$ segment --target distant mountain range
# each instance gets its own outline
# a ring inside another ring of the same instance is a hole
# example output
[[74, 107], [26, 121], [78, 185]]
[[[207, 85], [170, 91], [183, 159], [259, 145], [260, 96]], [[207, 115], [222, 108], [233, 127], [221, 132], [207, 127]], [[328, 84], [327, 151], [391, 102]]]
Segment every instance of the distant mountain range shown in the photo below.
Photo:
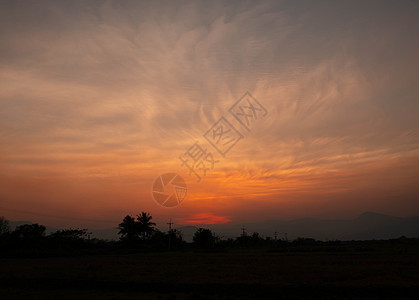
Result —
[[[404, 218], [385, 215], [369, 212], [365, 212], [356, 218], [349, 220], [326, 220], [307, 218], [288, 221], [269, 221], [249, 224], [245, 224], [247, 235], [256, 232], [265, 236], [273, 237], [276, 231], [279, 238], [283, 238], [287, 235], [288, 239], [295, 239], [299, 237], [305, 237], [314, 238], [320, 240], [360, 240], [397, 238], [401, 236], [412, 237], [419, 237], [419, 217], [410, 217]], [[232, 226], [226, 223], [225, 234], [226, 237], [237, 236], [241, 233], [240, 229], [243, 224], [240, 226]]]
[[[349, 220], [325, 220], [309, 218], [286, 221], [276, 220], [245, 224], [241, 223], [231, 223], [216, 225], [203, 225], [199, 227], [212, 229], [215, 234], [223, 238], [233, 238], [239, 236], [242, 232], [242, 226], [246, 227], [246, 232], [250, 235], [254, 232], [258, 232], [260, 235], [273, 237], [276, 231], [279, 239], [287, 237], [290, 241], [299, 237], [314, 238], [320, 240], [360, 240], [397, 238], [401, 236], [412, 237], [419, 237], [419, 217], [396, 217], [370, 212], [365, 212], [356, 218]], [[118, 228], [109, 228], [107, 229], [90, 230], [93, 238], [116, 240], [118, 239]], [[185, 240], [190, 242], [196, 230], [199, 226], [182, 226], [175, 229], [182, 231]], [[12, 229], [17, 226], [32, 222], [11, 222]], [[51, 227], [47, 227], [47, 234], [58, 229]]]

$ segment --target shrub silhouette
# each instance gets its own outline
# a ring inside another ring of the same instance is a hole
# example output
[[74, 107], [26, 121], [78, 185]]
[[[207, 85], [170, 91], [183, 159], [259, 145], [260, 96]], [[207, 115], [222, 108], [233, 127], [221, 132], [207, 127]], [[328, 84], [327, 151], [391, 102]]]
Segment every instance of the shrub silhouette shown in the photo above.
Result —
[[198, 228], [193, 237], [193, 244], [199, 248], [206, 248], [206, 249], [215, 247], [214, 246], [215, 240], [215, 238], [211, 230], [202, 228]]
[[46, 228], [45, 226], [37, 224], [25, 224], [17, 227], [12, 233], [16, 238], [30, 241], [34, 241], [39, 240], [44, 237]]
[[65, 230], [59, 230], [50, 234], [48, 237], [48, 239], [53, 246], [63, 247], [74, 247], [82, 245], [85, 241], [85, 237], [87, 236], [87, 229], [67, 229]]
[[9, 233], [10, 233], [10, 228], [9, 221], [4, 218], [5, 217], [0, 217], [0, 237]]

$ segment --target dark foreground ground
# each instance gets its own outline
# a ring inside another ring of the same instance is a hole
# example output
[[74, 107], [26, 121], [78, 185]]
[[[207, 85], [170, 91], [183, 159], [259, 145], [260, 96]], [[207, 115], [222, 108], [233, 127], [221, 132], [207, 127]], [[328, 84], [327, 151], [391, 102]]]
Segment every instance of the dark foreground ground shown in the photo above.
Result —
[[96, 299], [228, 299], [283, 298], [287, 299], [300, 298], [326, 298], [330, 299], [351, 298], [380, 299], [384, 298], [419, 299], [419, 248], [415, 245], [410, 247], [395, 246], [374, 248], [344, 249], [284, 249], [234, 250], [214, 253], [187, 251], [178, 252], [106, 254], [48, 258], [0, 258], [0, 299]]

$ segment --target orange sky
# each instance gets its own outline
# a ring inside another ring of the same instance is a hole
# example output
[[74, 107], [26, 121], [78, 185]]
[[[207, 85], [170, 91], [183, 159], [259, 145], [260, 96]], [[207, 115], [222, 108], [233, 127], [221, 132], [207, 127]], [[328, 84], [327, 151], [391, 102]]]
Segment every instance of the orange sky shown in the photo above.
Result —
[[[0, 214], [11, 220], [28, 220], [58, 227], [81, 227], [102, 228], [116, 226], [125, 215], [149, 210], [160, 225], [172, 218], [178, 224], [203, 224], [233, 222], [247, 223], [265, 220], [311, 217], [326, 218], [351, 218], [365, 211], [371, 211], [400, 216], [419, 215], [419, 91], [417, 83], [419, 76], [419, 52], [417, 4], [411, 2], [401, 5], [371, 1], [364, 5], [347, 2], [283, 4], [268, 2], [181, 2], [87, 2], [46, 1], [39, 4], [2, 2], [0, 9]], [[153, 182], [161, 173], [176, 172], [184, 178], [188, 188], [186, 199], [178, 206], [169, 209], [158, 205], [153, 199], [151, 191]], [[179, 157], [197, 141], [219, 160], [199, 184], [181, 163]], [[203, 136], [220, 117], [225, 117], [244, 137], [223, 158]], [[259, 118], [249, 132], [229, 113], [229, 108], [248, 91], [267, 109], [267, 116]]]

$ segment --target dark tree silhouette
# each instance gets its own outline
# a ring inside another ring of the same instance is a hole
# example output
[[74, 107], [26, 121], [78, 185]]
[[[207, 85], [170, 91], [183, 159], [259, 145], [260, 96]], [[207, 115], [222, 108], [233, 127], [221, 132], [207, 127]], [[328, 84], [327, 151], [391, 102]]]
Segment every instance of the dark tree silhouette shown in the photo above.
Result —
[[10, 232], [10, 228], [9, 221], [4, 218], [5, 217], [0, 217], [0, 236], [2, 236], [9, 233]]
[[298, 238], [292, 242], [293, 244], [298, 245], [312, 245], [316, 244], [316, 240], [312, 238], [302, 238], [300, 237]]
[[195, 233], [193, 237], [193, 242], [197, 247], [202, 248], [210, 248], [214, 247], [215, 238], [211, 230], [207, 229], [199, 228]]
[[138, 227], [139, 233], [142, 240], [147, 239], [150, 237], [154, 230], [154, 226], [157, 225], [153, 222], [151, 222], [152, 217], [149, 213], [143, 212], [139, 215], [137, 215]]
[[250, 240], [251, 244], [254, 245], [260, 245], [264, 243], [262, 242], [265, 242], [264, 238], [259, 235], [259, 233], [255, 232], [251, 235]]
[[47, 238], [50, 246], [54, 247], [63, 248], [61, 247], [70, 248], [75, 248], [80, 247], [87, 244], [86, 243], [87, 229], [68, 229], [64, 230], [59, 230], [50, 234]]
[[26, 240], [30, 240], [32, 241], [37, 240], [43, 237], [45, 233], [46, 227], [42, 225], [36, 224], [26, 224], [18, 226], [15, 230], [14, 229], [13, 235], [18, 238], [20, 238]]
[[123, 241], [130, 242], [130, 243], [136, 241], [138, 238], [138, 233], [139, 235], [138, 229], [138, 225], [134, 218], [128, 215], [123, 219], [122, 223], [120, 223], [118, 228], [121, 230], [117, 233], [121, 235], [120, 239]]
[[184, 246], [185, 242], [183, 239], [183, 235], [182, 232], [176, 229], [171, 229], [168, 233], [168, 235], [170, 239], [170, 244], [171, 244], [170, 248], [172, 249], [181, 248]]
[[59, 230], [50, 234], [49, 237], [60, 241], [72, 241], [81, 240], [85, 238], [87, 234], [87, 229], [68, 229], [64, 230]]
[[170, 249], [180, 249], [184, 248], [186, 243], [183, 239], [182, 234], [181, 232], [175, 229], [173, 229], [167, 233], [161, 231], [157, 229], [154, 229], [154, 230], [149, 240], [148, 240], [150, 244], [154, 249], [165, 250], [169, 249], [169, 238], [170, 240]]
[[119, 230], [120, 228], [119, 234], [121, 235], [120, 239], [125, 242], [132, 243], [138, 242], [140, 240], [148, 240], [152, 235], [155, 229], [154, 227], [156, 224], [150, 220], [152, 220], [152, 216], [148, 212], [143, 212], [138, 215], [136, 219], [128, 215], [123, 219], [122, 223], [119, 224]]

